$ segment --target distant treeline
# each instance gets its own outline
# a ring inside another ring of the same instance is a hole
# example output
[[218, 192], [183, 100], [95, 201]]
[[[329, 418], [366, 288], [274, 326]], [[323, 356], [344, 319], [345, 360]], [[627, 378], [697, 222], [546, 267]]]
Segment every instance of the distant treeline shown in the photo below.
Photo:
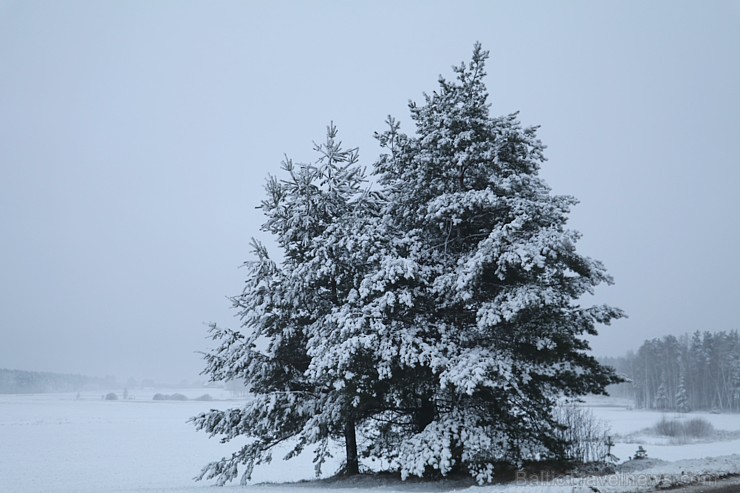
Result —
[[17, 370], [0, 369], [0, 393], [6, 394], [13, 393], [34, 393], [57, 392], [77, 392], [85, 390], [96, 390], [110, 388], [116, 386], [115, 377], [98, 378], [76, 375], [59, 374], [46, 372], [37, 372]]
[[637, 408], [660, 409], [685, 412], [691, 410], [711, 410], [740, 412], [740, 338], [737, 331], [687, 334], [681, 337], [669, 336], [644, 342], [637, 352], [620, 358], [601, 358], [601, 362], [615, 368], [619, 373], [628, 378], [630, 382], [609, 388], [611, 396], [634, 397]]

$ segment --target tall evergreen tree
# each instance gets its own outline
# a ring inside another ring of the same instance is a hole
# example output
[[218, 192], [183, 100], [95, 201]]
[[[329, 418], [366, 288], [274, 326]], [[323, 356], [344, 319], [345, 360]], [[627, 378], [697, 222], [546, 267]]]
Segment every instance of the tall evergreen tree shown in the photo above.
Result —
[[320, 157], [314, 165], [296, 165], [286, 158], [282, 165], [288, 179], [269, 178], [266, 187], [267, 197], [260, 205], [267, 218], [262, 229], [275, 237], [284, 259], [280, 265], [271, 260], [264, 246], [254, 242], [256, 261], [248, 263], [247, 281], [243, 293], [232, 300], [242, 319], [243, 330], [232, 330], [211, 326], [211, 337], [220, 344], [205, 356], [207, 363], [206, 373], [214, 380], [243, 379], [254, 398], [245, 408], [203, 413], [192, 419], [196, 426], [227, 441], [238, 436], [252, 437], [251, 441], [230, 457], [207, 465], [198, 478], [217, 478], [221, 485], [235, 478], [239, 464], [246, 465], [241, 481], [249, 480], [254, 466], [271, 460], [273, 447], [288, 440], [294, 444], [286, 458], [298, 455], [307, 445], [315, 444], [317, 473], [329, 453], [328, 446], [331, 439], [344, 438], [346, 443], [346, 469], [350, 474], [359, 472], [356, 438], [356, 394], [341, 382], [339, 365], [326, 372], [315, 371], [313, 358], [318, 344], [333, 328], [331, 315], [343, 302], [353, 285], [355, 273], [362, 265], [341, 256], [346, 252], [334, 240], [337, 235], [346, 237], [351, 228], [347, 225], [365, 208], [372, 208], [372, 199], [363, 189], [364, 172], [358, 165], [357, 149], [344, 150], [336, 139], [337, 131], [333, 124], [328, 128], [326, 143], [314, 146]]
[[612, 282], [601, 263], [578, 254], [574, 248], [579, 234], [564, 227], [570, 209], [577, 201], [571, 197], [553, 195], [538, 173], [544, 149], [533, 127], [522, 127], [515, 114], [492, 118], [484, 81], [487, 53], [477, 44], [471, 62], [455, 68], [456, 81], [439, 80], [440, 89], [425, 97], [425, 105], [409, 105], [417, 134], [403, 135], [397, 122], [389, 118], [389, 129], [377, 137], [386, 151], [375, 168], [388, 199], [385, 217], [412, 240], [413, 263], [418, 274], [415, 308], [407, 328], [410, 343], [398, 365], [424, 366], [424, 392], [429, 401], [428, 424], [406, 435], [396, 450], [396, 462], [404, 475], [422, 475], [431, 467], [445, 474], [463, 466], [480, 480], [490, 480], [494, 461], [519, 460], [558, 451], [551, 411], [556, 398], [603, 391], [605, 385], [619, 381], [611, 370], [600, 365], [588, 354], [589, 345], [582, 336], [596, 333], [595, 327], [622, 316], [622, 311], [608, 306], [580, 307], [576, 301], [599, 284]]
[[596, 334], [596, 326], [622, 316], [622, 311], [608, 306], [580, 307], [577, 299], [610, 279], [601, 263], [576, 253], [577, 233], [566, 228], [567, 216], [576, 199], [553, 195], [538, 173], [545, 156], [535, 128], [521, 127], [516, 114], [492, 118], [484, 81], [487, 53], [477, 44], [471, 62], [455, 68], [456, 81], [440, 80], [440, 88], [421, 105], [410, 104], [416, 132], [406, 136], [392, 117], [387, 131], [376, 136], [385, 151], [374, 167], [381, 192], [374, 194], [363, 189], [364, 175], [357, 165], [357, 150], [342, 151], [332, 125], [315, 164], [296, 166], [285, 160], [286, 180], [269, 179], [263, 210], [268, 218], [263, 229], [275, 236], [284, 259], [278, 264], [270, 260], [264, 247], [255, 244], [256, 262], [251, 264], [244, 293], [233, 300], [242, 317], [242, 330], [210, 329], [219, 346], [205, 356], [212, 379], [243, 378], [256, 398], [246, 408], [204, 413], [193, 419], [197, 427], [227, 440], [243, 434], [253, 439], [239, 452], [205, 467], [200, 477], [217, 478], [221, 484], [236, 477], [239, 464], [246, 464], [245, 481], [255, 465], [268, 460], [275, 445], [290, 440], [294, 445], [288, 457], [315, 443], [317, 467], [326, 459], [330, 439], [344, 439], [348, 474], [359, 471], [359, 455], [378, 456], [403, 476], [466, 470], [481, 482], [493, 479], [493, 463], [559, 455], [562, 451], [551, 409], [559, 398], [604, 391], [604, 387], [621, 379], [589, 355], [586, 334]]

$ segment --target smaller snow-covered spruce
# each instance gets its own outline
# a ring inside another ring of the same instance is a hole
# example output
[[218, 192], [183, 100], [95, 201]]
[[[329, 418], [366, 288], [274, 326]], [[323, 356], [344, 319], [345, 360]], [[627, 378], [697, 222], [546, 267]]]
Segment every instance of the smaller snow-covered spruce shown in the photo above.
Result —
[[267, 219], [262, 230], [275, 236], [283, 261], [273, 262], [264, 246], [256, 242], [243, 293], [232, 299], [243, 324], [237, 331], [213, 326], [209, 332], [218, 345], [205, 355], [207, 373], [214, 380], [243, 379], [254, 398], [243, 408], [204, 413], [192, 418], [197, 428], [228, 441], [246, 435], [248, 443], [230, 456], [205, 466], [198, 478], [216, 478], [221, 485], [235, 478], [243, 465], [242, 481], [248, 481], [255, 466], [268, 461], [276, 444], [291, 443], [288, 459], [309, 447], [314, 450], [317, 475], [334, 439], [345, 442], [345, 474], [357, 474], [363, 457], [378, 457], [405, 478], [467, 471], [480, 482], [492, 481], [495, 463], [563, 457], [565, 445], [552, 411], [559, 398], [603, 392], [606, 385], [620, 381], [611, 369], [596, 363], [583, 336], [623, 314], [610, 306], [580, 307], [577, 299], [610, 279], [601, 263], [576, 253], [577, 233], [565, 228], [570, 207], [577, 202], [571, 197], [553, 195], [538, 174], [544, 148], [532, 127], [521, 127], [516, 114], [493, 118], [484, 81], [487, 52], [476, 44], [471, 62], [454, 68], [456, 80], [439, 79], [440, 87], [421, 104], [409, 104], [416, 134], [404, 135], [397, 120], [389, 118], [387, 131], [375, 135], [385, 151], [372, 168], [380, 189], [371, 193], [356, 149], [343, 150], [334, 125], [328, 128], [326, 142], [315, 147], [319, 157], [314, 164], [298, 165], [285, 158], [282, 179], [270, 177], [262, 207]]
[[668, 406], [668, 398], [667, 394], [666, 389], [665, 377], [661, 377], [661, 382], [658, 388], [655, 399], [655, 408], [661, 410], [665, 410]]
[[685, 384], [684, 374], [680, 374], [679, 379], [678, 388], [677, 388], [675, 397], [676, 409], [678, 412], [685, 413], [689, 412], [690, 410], [688, 402], [689, 402]]

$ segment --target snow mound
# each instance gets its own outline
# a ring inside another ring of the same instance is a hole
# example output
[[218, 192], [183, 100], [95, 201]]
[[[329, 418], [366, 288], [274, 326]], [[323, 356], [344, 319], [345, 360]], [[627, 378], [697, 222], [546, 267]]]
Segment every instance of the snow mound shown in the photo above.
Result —
[[621, 473], [629, 473], [639, 471], [656, 467], [662, 465], [666, 464], [666, 461], [658, 459], [650, 458], [643, 459], [635, 459], [627, 461], [617, 466], [617, 471]]
[[[465, 491], [487, 493], [633, 493], [665, 490], [691, 484], [710, 485], [723, 478], [740, 475], [740, 454], [700, 459], [683, 460], [667, 463], [653, 459], [627, 462], [627, 468], [611, 475], [601, 476], [592, 476], [581, 478], [565, 477], [552, 480], [539, 482], [530, 477], [525, 481], [518, 481], [505, 485], [495, 485], [482, 488], [471, 488]], [[635, 469], [647, 464], [644, 470]], [[630, 464], [643, 461], [643, 464]]]
[[484, 486], [467, 486], [462, 482], [452, 480], [439, 482], [409, 481], [400, 482], [397, 478], [385, 478], [381, 476], [370, 476], [277, 484], [263, 484], [250, 486], [250, 490], [268, 493], [312, 493], [322, 491], [361, 493], [404, 493], [427, 492], [440, 493], [445, 492], [488, 493], [635, 493], [661, 491], [689, 485], [709, 486], [724, 478], [740, 475], [740, 454], [726, 456], [670, 462], [654, 459], [634, 460], [621, 465], [617, 473], [603, 476], [575, 477], [563, 477], [547, 481], [536, 481], [532, 476], [509, 483]]

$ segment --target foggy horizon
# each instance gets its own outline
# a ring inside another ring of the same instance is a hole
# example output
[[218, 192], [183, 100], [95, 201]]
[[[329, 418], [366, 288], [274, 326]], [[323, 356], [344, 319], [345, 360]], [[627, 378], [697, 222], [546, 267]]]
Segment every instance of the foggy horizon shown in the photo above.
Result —
[[577, 251], [603, 262], [616, 284], [602, 287], [586, 303], [605, 303], [623, 309], [629, 317], [602, 328], [590, 344], [597, 356], [620, 356], [652, 338], [698, 331], [737, 330], [740, 313], [734, 284], [740, 277], [740, 205], [737, 137], [740, 129], [740, 2], [483, 2], [386, 2], [265, 4], [253, 2], [49, 2], [0, 0], [0, 271], [2, 334], [0, 368], [128, 379], [174, 383], [197, 380], [204, 364], [198, 352], [208, 350], [207, 323], [235, 328], [240, 324], [228, 298], [241, 292], [252, 236], [270, 245], [272, 240], [260, 230], [262, 187], [270, 173], [279, 176], [284, 154], [300, 163], [316, 160], [312, 147], [333, 120], [346, 147], [359, 147], [361, 163], [369, 170], [380, 152], [372, 133], [383, 130], [389, 114], [400, 120], [402, 132], [413, 133], [406, 103], [436, 89], [438, 76], [451, 77], [451, 66], [469, 59], [476, 40], [491, 52], [487, 80], [493, 116], [518, 111], [523, 125], [538, 125], [547, 160], [540, 173], [556, 194], [573, 195], [581, 202], [570, 213], [569, 226], [582, 234]]

